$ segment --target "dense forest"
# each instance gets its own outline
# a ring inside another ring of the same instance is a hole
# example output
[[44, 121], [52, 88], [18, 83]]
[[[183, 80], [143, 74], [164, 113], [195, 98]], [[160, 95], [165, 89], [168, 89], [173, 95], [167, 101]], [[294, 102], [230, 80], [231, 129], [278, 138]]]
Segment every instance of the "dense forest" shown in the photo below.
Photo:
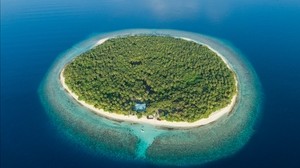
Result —
[[[84, 101], [106, 111], [127, 115], [134, 114], [139, 117], [156, 114], [161, 120], [174, 121], [185, 121], [192, 122], [209, 116], [212, 112], [224, 107], [229, 104], [236, 91], [234, 76], [234, 72], [230, 70], [219, 56], [205, 46], [198, 44], [194, 42], [172, 37], [164, 36], [137, 35], [112, 38], [77, 57], [65, 67], [64, 75], [67, 86]], [[147, 108], [145, 112], [136, 112], [133, 108], [136, 103], [146, 103]]]

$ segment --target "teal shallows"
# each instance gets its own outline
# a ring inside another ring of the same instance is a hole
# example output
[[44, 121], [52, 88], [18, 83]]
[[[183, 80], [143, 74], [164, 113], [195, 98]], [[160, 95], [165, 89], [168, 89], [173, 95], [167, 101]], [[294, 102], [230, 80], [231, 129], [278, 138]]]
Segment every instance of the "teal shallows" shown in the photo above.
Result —
[[[62, 132], [62, 136], [82, 147], [82, 149], [97, 155], [106, 155], [116, 159], [139, 160], [149, 162], [160, 165], [197, 165], [216, 160], [233, 154], [243, 147], [254, 133], [254, 127], [256, 122], [259, 117], [262, 100], [262, 96], [260, 83], [253, 68], [241, 54], [238, 50], [233, 47], [229, 43], [225, 43], [210, 37], [188, 32], [172, 30], [157, 30], [133, 29], [92, 36], [92, 37], [75, 46], [59, 57], [51, 68], [41, 85], [39, 93], [43, 104], [54, 124], [58, 126], [58, 130]], [[203, 43], [208, 45], [223, 55], [237, 75], [239, 83], [238, 86], [239, 91], [237, 104], [231, 113], [210, 124], [200, 127], [182, 130], [172, 130], [160, 128], [145, 124], [141, 124], [113, 121], [97, 115], [80, 105], [67, 94], [59, 82], [59, 74], [63, 67], [75, 57], [81, 53], [93, 48], [98, 40], [104, 38], [128, 35], [134, 35], [137, 34], [168, 35], [172, 36], [189, 38], [199, 43]]]

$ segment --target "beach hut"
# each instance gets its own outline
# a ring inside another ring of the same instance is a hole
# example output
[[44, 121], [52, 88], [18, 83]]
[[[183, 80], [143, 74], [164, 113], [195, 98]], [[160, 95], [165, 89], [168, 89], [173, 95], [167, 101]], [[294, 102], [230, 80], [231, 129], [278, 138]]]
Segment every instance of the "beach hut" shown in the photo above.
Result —
[[136, 103], [134, 106], [134, 111], [141, 112], [147, 111], [146, 110], [146, 104], [144, 103]]
[[154, 116], [153, 115], [149, 115], [148, 114], [147, 119], [154, 119]]

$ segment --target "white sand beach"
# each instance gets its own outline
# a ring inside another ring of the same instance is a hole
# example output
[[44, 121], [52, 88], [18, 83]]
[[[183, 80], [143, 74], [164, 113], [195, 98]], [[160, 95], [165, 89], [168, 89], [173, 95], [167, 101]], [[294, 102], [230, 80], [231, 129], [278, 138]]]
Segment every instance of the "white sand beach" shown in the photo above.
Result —
[[95, 45], [95, 46], [99, 45], [103, 43], [110, 38], [104, 38], [98, 41], [97, 42]]
[[[225, 107], [216, 111], [211, 114], [210, 114], [208, 118], [204, 118], [197, 121], [191, 123], [189, 122], [172, 122], [163, 120], [151, 119], [147, 119], [147, 117], [137, 118], [137, 116], [133, 115], [125, 115], [104, 111], [105, 110], [95, 108], [93, 105], [88, 104], [82, 100], [78, 100], [78, 96], [71, 91], [65, 83], [65, 79], [63, 75], [64, 70], [63, 68], [60, 74], [60, 81], [62, 85], [62, 87], [68, 91], [68, 92], [74, 99], [85, 107], [102, 116], [109, 118], [113, 120], [119, 120], [134, 123], [141, 123], [150, 124], [156, 126], [172, 128], [189, 128], [201, 126], [211, 123], [217, 120], [223, 116], [229, 114], [233, 108], [236, 102], [237, 98], [237, 94], [233, 96], [233, 97], [230, 104], [229, 104]], [[219, 53], [206, 44], [203, 44], [213, 51], [219, 56], [221, 57], [223, 61], [227, 64], [228, 68], [232, 69], [231, 68], [225, 58]], [[98, 41], [95, 45], [99, 45], [106, 41], [109, 38], [105, 38]], [[182, 37], [179, 37], [185, 40], [191, 41], [195, 41], [194, 40]], [[238, 82], [235, 76], [236, 85], [237, 87]]]

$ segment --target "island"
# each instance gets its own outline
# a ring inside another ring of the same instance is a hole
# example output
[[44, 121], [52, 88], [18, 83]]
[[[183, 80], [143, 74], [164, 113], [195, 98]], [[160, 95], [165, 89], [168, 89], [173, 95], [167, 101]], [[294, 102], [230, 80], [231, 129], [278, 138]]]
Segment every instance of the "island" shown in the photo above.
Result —
[[131, 35], [109, 38], [100, 39], [95, 47], [76, 57], [63, 68], [60, 74], [60, 80], [62, 85], [75, 100], [84, 106], [98, 114], [109, 118], [115, 120], [152, 124], [158, 126], [177, 128], [195, 127], [210, 123], [229, 113], [234, 108], [238, 93], [238, 83], [235, 72], [231, 68], [223, 56], [206, 44], [201, 44], [186, 38], [168, 36], [164, 35]]
[[188, 166], [199, 165], [227, 157], [239, 151], [247, 144], [254, 133], [257, 122], [262, 115], [263, 92], [258, 76], [248, 60], [231, 42], [201, 34], [176, 30], [156, 29], [129, 29], [92, 35], [74, 45], [59, 55], [41, 82], [38, 92], [41, 102], [49, 119], [60, 137], [74, 144], [85, 152], [91, 152], [92, 155], [110, 157], [115, 160], [139, 161], [159, 166]]

